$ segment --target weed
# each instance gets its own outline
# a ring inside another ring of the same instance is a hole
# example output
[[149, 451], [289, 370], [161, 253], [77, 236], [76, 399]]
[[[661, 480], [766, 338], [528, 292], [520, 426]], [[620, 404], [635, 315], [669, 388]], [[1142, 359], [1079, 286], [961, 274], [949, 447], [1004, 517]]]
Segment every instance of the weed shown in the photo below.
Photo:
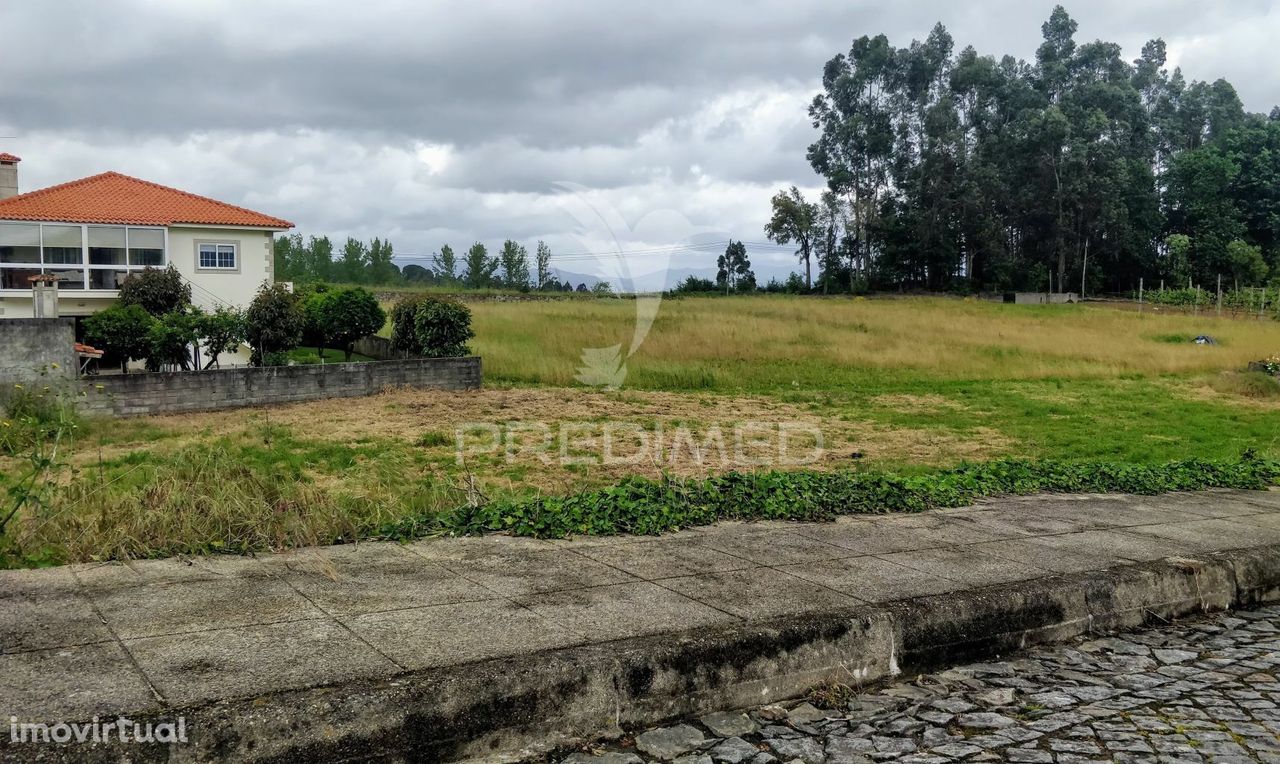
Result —
[[416, 446], [424, 448], [435, 448], [453, 444], [453, 439], [445, 433], [437, 431], [429, 431], [422, 434], [416, 441]]

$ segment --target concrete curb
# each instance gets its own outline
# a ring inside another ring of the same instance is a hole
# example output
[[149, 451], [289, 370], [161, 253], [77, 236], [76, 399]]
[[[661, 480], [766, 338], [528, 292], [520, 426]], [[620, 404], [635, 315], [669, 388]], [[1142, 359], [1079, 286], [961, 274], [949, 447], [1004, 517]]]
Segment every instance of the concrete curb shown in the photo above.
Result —
[[0, 734], [0, 759], [7, 761], [242, 761], [265, 762], [403, 760], [428, 761], [477, 760], [510, 761], [574, 741], [617, 735], [621, 727], [645, 725], [711, 710], [760, 704], [797, 696], [824, 679], [855, 685], [1001, 655], [1031, 645], [1164, 623], [1177, 617], [1280, 601], [1280, 546], [1269, 546], [1036, 579], [1028, 582], [758, 622], [724, 625], [404, 674], [391, 679], [349, 683], [167, 710], [156, 722], [185, 716], [191, 745], [18, 746]]

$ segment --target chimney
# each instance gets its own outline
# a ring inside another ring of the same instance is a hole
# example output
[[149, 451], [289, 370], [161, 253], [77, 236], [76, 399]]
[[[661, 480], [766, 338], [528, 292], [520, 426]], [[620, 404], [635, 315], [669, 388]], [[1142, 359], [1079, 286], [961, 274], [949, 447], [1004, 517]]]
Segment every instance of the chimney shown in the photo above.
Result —
[[22, 159], [11, 154], [0, 152], [0, 200], [19, 195], [17, 165]]

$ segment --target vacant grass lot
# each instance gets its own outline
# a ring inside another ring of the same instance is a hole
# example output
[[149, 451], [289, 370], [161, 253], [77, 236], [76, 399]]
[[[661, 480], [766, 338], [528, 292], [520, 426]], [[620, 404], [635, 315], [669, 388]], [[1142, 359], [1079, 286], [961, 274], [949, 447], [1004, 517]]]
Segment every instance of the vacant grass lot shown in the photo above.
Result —
[[[588, 436], [569, 451], [599, 452], [589, 438], [607, 423], [668, 432], [682, 428], [696, 438], [748, 421], [796, 423], [822, 432], [824, 453], [810, 468], [917, 471], [1003, 456], [1152, 463], [1188, 458], [1231, 459], [1247, 449], [1280, 456], [1280, 386], [1266, 377], [1238, 373], [1248, 361], [1280, 353], [1280, 323], [1135, 313], [1088, 306], [1014, 306], [946, 299], [813, 299], [762, 297], [666, 299], [645, 339], [626, 361], [625, 387], [613, 393], [575, 385], [584, 348], [629, 347], [636, 331], [637, 300], [474, 302], [476, 351], [485, 357], [486, 390], [465, 394], [411, 391], [266, 409], [88, 423], [68, 452], [73, 468], [46, 508], [24, 516], [17, 530], [23, 548], [65, 561], [200, 551], [269, 549], [358, 538], [401, 518], [486, 498], [570, 493], [614, 483], [627, 475], [701, 475], [735, 467], [675, 449], [621, 465], [559, 460], [559, 442], [550, 451], [485, 449], [482, 435], [467, 434], [464, 464], [455, 459], [455, 432], [468, 423], [583, 423]], [[1196, 347], [1189, 339], [1206, 332], [1220, 344]]]

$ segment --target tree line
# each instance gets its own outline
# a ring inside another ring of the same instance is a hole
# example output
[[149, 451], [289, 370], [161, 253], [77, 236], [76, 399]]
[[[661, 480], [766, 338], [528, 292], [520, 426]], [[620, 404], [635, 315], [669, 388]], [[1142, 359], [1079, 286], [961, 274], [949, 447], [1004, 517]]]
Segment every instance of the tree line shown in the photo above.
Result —
[[513, 240], [506, 240], [499, 251], [492, 255], [483, 243], [477, 242], [459, 256], [448, 243], [433, 254], [430, 268], [413, 263], [400, 267], [394, 261], [394, 250], [392, 242], [375, 237], [369, 244], [349, 237], [338, 253], [328, 236], [312, 236], [305, 240], [300, 233], [275, 239], [274, 262], [276, 279], [301, 284], [333, 282], [351, 284], [380, 285], [414, 284], [475, 289], [508, 289], [517, 291], [584, 292], [610, 293], [612, 288], [606, 283], [597, 283], [592, 289], [580, 282], [576, 287], [568, 281], [559, 281], [551, 267], [551, 248], [544, 242], [538, 240], [532, 260], [527, 247]]
[[1077, 44], [1077, 24], [1060, 5], [1045, 23], [1034, 61], [980, 54], [970, 46], [956, 54], [950, 34], [938, 23], [925, 40], [897, 49], [884, 35], [860, 37], [823, 67], [822, 89], [808, 109], [818, 137], [806, 153], [811, 166], [828, 182], [826, 191], [809, 200], [795, 186], [775, 194], [766, 234], [772, 241], [796, 246], [807, 289], [826, 291], [911, 288], [998, 291], [1007, 289], [1121, 291], [1158, 284], [1259, 285], [1280, 273], [1280, 107], [1265, 115], [1247, 113], [1229, 81], [1187, 81], [1179, 69], [1167, 70], [1165, 42], [1152, 39], [1133, 62], [1124, 59], [1119, 45], [1102, 41]]

